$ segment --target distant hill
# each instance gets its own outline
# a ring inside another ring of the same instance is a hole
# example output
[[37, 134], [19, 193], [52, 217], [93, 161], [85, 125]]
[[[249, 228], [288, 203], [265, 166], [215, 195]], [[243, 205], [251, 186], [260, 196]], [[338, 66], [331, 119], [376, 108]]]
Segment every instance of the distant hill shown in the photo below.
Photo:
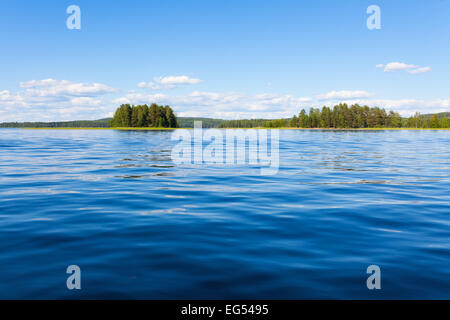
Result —
[[[62, 121], [60, 122], [8, 122], [0, 123], [0, 128], [106, 128], [110, 127], [109, 123], [112, 118], [103, 118], [105, 119], [93, 120]], [[202, 128], [214, 128], [219, 126], [225, 120], [218, 119], [206, 118], [184, 117], [179, 117], [177, 118], [180, 128], [194, 128], [194, 121], [202, 121]]]
[[427, 118], [431, 118], [432, 116], [437, 115], [439, 119], [440, 118], [446, 118], [450, 117], [450, 112], [440, 112], [442, 113], [432, 114], [427, 114], [421, 115]]
[[186, 117], [177, 117], [177, 120], [180, 128], [193, 128], [194, 126], [194, 121], [202, 121], [202, 127], [205, 128], [215, 128], [220, 126], [225, 120], [220, 119], [206, 118]]
[[[272, 127], [271, 123], [273, 123], [273, 127], [279, 127], [288, 126], [289, 120], [291, 119], [257, 119], [227, 120], [210, 118], [194, 117], [176, 117], [180, 128], [194, 128], [194, 121], [202, 121], [202, 128], [242, 128], [267, 127]], [[0, 123], [0, 128], [108, 128], [110, 127], [109, 123], [112, 118], [103, 118], [105, 119], [91, 120], [63, 121], [59, 122], [8, 122]], [[440, 113], [437, 113], [439, 119], [446, 118], [450, 118], [450, 112], [444, 112]], [[436, 114], [424, 114], [420, 117], [427, 119], [432, 119], [430, 118]], [[407, 118], [403, 118], [403, 122], [407, 120]]]
[[112, 118], [104, 118], [106, 119], [92, 120], [81, 120], [73, 121], [51, 122], [10, 122], [0, 123], [0, 128], [105, 128], [109, 127], [109, 122]]

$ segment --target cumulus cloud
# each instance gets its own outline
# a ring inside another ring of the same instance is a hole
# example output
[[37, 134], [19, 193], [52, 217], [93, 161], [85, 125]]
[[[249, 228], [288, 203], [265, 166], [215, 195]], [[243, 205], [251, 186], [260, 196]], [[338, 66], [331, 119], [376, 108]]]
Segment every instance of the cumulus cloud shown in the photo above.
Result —
[[70, 120], [88, 118], [92, 119], [98, 116], [103, 116], [108, 108], [109, 103], [103, 96], [107, 94], [116, 92], [116, 89], [106, 85], [98, 83], [78, 83], [65, 80], [46, 79], [42, 80], [33, 80], [19, 83], [20, 90], [13, 93], [7, 90], [0, 91], [0, 108], [3, 112], [0, 118], [0, 121], [39, 121]]
[[156, 77], [152, 82], [140, 82], [138, 85], [139, 88], [148, 88], [152, 90], [162, 90], [173, 89], [181, 85], [192, 85], [201, 83], [203, 80], [195, 78], [191, 78], [188, 76], [183, 75], [179, 76]]
[[413, 74], [417, 74], [431, 71], [431, 67], [420, 67], [416, 65], [403, 63], [401, 62], [390, 62], [385, 65], [383, 64], [378, 64], [377, 63], [376, 68], [383, 68], [383, 72], [384, 72], [407, 71], [408, 73]]
[[26, 89], [26, 93], [30, 95], [41, 96], [55, 96], [59, 95], [72, 96], [97, 96], [118, 91], [113, 88], [103, 84], [95, 83], [75, 83], [70, 81], [64, 80], [46, 79], [44, 80], [33, 80], [25, 82], [21, 82], [19, 85], [20, 88]]
[[354, 91], [344, 90], [342, 91], [332, 91], [324, 94], [320, 94], [315, 97], [319, 100], [336, 100], [347, 99], [366, 98], [371, 96], [370, 92], [358, 90]]
[[[362, 105], [376, 106], [397, 111], [406, 116], [418, 111], [424, 113], [450, 111], [450, 99], [434, 99], [430, 100], [410, 99], [382, 99], [366, 91], [358, 90], [331, 91], [327, 93], [319, 94], [313, 98], [286, 94], [269, 93], [249, 94], [238, 92], [227, 92], [195, 91], [185, 94], [176, 95], [165, 92], [151, 92], [139, 90], [122, 91], [122, 95], [107, 95], [118, 90], [103, 84], [76, 83], [65, 80], [45, 79], [47, 80], [34, 80], [20, 83], [18, 91], [0, 90], [0, 122], [11, 121], [54, 121], [88, 119], [96, 119], [112, 116], [116, 108], [121, 104], [147, 104], [154, 103], [171, 105], [179, 116], [194, 116], [211, 117], [227, 119], [262, 118], [270, 119], [279, 118], [288, 118], [297, 113], [303, 108], [307, 110], [311, 107], [319, 107], [325, 104], [331, 107], [337, 103], [344, 102], [350, 105], [356, 103]], [[166, 85], [183, 82], [183, 79], [168, 79], [160, 82]], [[418, 70], [417, 73], [427, 72]]]
[[78, 97], [71, 99], [71, 105], [84, 106], [98, 106], [100, 105], [102, 101], [101, 100], [89, 97]]
[[416, 74], [423, 73], [431, 71], [431, 68], [429, 67], [420, 67], [422, 68], [412, 69], [414, 70], [409, 70], [408, 73], [412, 74]]
[[[402, 70], [407, 70], [417, 68], [417, 66], [410, 64], [403, 63], [399, 62], [393, 62], [386, 64], [383, 71], [386, 72], [390, 72]], [[381, 66], [383, 66], [382, 64]]]

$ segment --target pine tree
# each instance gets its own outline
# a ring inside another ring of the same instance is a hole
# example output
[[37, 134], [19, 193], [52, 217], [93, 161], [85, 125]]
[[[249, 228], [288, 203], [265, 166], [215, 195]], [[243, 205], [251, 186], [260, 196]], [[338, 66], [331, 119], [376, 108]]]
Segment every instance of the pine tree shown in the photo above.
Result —
[[146, 105], [140, 105], [132, 107], [131, 124], [132, 127], [144, 127], [148, 126], [147, 124], [148, 110], [148, 106]]
[[159, 123], [159, 112], [158, 107], [160, 106], [156, 105], [158, 104], [152, 103], [149, 109], [148, 116], [148, 126], [153, 127], [157, 127]]
[[305, 128], [309, 127], [308, 126], [308, 122], [309, 122], [307, 114], [306, 116], [306, 111], [303, 109], [302, 109], [299, 115], [299, 119], [300, 127]]
[[131, 112], [132, 110], [130, 105], [128, 104], [123, 104], [117, 109], [113, 118], [110, 123], [112, 127], [130, 127], [131, 125]]

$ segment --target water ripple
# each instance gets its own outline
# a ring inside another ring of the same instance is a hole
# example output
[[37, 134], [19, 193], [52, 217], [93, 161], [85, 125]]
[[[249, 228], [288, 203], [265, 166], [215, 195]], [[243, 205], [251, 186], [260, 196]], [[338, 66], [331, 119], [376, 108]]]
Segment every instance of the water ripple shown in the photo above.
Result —
[[[157, 299], [224, 298], [262, 298], [266, 299], [297, 298], [433, 298], [450, 299], [450, 192], [450, 131], [352, 131], [288, 130], [280, 131], [280, 167], [277, 176], [260, 176], [258, 170], [245, 166], [177, 166], [169, 159], [173, 144], [168, 131], [52, 130], [6, 130], [0, 130], [0, 267], [0, 298], [153, 298]], [[76, 264], [82, 268], [83, 289], [76, 293], [65, 289], [67, 265]], [[365, 285], [367, 265], [378, 264], [382, 270], [382, 291], [368, 291]]]

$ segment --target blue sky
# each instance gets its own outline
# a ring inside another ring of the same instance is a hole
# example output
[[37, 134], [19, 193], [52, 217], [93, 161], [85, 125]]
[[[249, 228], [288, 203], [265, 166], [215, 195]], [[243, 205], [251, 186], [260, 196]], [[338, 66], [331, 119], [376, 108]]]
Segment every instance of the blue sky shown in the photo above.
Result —
[[[450, 71], [450, 0], [414, 1], [335, 1], [208, 0], [124, 1], [75, 0], [71, 1], [30, 1], [16, 0], [0, 2], [0, 35], [2, 42], [0, 53], [0, 121], [17, 121], [94, 119], [110, 116], [120, 103], [156, 103], [171, 104], [179, 116], [203, 116], [227, 118], [272, 118], [290, 116], [304, 108], [332, 105], [338, 102], [358, 103], [394, 109], [406, 115], [416, 111], [425, 112], [450, 111], [449, 77]], [[369, 30], [366, 25], [368, 5], [377, 4], [381, 10], [381, 30]], [[75, 4], [81, 8], [81, 30], [68, 30], [66, 7]]]

